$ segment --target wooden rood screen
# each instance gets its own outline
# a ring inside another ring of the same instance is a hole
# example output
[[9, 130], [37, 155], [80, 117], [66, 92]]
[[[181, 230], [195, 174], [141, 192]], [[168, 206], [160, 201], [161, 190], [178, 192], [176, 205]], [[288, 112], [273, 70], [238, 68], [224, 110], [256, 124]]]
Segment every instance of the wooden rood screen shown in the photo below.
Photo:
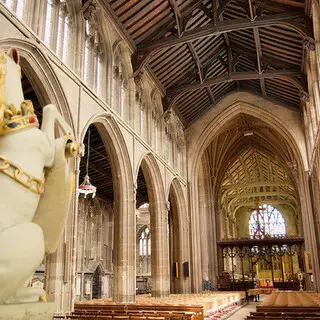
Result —
[[[296, 269], [304, 270], [303, 257], [301, 247], [304, 241], [303, 237], [278, 237], [262, 236], [259, 238], [249, 238], [229, 239], [218, 241], [217, 243], [220, 249], [220, 253], [225, 264], [223, 269], [227, 270], [228, 263], [231, 264], [231, 271], [230, 278], [224, 289], [229, 290], [249, 290], [258, 279], [262, 280], [266, 287], [271, 283], [273, 287], [288, 290], [296, 290], [300, 287], [296, 277]], [[267, 265], [264, 270], [268, 272], [268, 276], [262, 273], [258, 277], [256, 264]], [[241, 268], [234, 269], [235, 264]]]

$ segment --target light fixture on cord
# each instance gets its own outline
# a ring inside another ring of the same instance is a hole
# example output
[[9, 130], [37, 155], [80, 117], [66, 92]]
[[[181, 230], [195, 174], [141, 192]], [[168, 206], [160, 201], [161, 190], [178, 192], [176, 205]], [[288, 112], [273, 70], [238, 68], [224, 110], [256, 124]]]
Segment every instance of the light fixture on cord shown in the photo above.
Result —
[[80, 195], [84, 195], [84, 198], [91, 194], [92, 196], [92, 198], [94, 198], [96, 194], [96, 187], [94, 186], [90, 183], [90, 179], [88, 174], [89, 164], [90, 146], [90, 136], [91, 132], [90, 131], [90, 126], [89, 128], [88, 136], [87, 151], [86, 172], [86, 174], [83, 181], [80, 186], [79, 185], [78, 191]]

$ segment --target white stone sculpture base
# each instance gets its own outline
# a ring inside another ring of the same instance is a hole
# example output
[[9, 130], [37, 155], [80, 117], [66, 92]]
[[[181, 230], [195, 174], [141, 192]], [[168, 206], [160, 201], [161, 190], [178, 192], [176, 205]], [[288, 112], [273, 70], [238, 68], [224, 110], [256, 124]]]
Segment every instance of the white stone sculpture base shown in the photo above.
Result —
[[16, 304], [6, 305], [0, 305], [0, 320], [52, 320], [55, 308], [54, 307], [54, 303], [48, 302], [39, 302], [35, 303]]

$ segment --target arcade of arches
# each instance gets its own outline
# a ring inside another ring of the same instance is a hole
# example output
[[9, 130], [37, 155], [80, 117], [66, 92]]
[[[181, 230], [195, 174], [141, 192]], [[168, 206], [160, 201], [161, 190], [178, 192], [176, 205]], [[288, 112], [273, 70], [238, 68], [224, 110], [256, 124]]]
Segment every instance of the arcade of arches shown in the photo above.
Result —
[[[0, 0], [0, 48], [4, 50], [14, 47], [18, 49], [23, 76], [22, 81], [25, 98], [32, 100], [41, 122], [42, 107], [50, 103], [55, 104], [72, 129], [81, 149], [73, 168], [77, 178], [68, 220], [57, 253], [46, 257], [30, 282], [30, 286], [44, 286], [50, 300], [55, 300], [57, 313], [70, 312], [75, 301], [107, 297], [117, 302], [134, 302], [137, 294], [149, 292], [156, 297], [164, 297], [172, 293], [196, 293], [205, 289], [238, 290], [256, 285], [296, 289], [298, 271], [304, 272], [304, 288], [320, 292], [320, 140], [320, 4], [318, 0], [268, 1], [238, 0], [148, 1], [52, 0], [40, 1]], [[87, 174], [96, 190], [96, 196], [79, 194], [78, 189]]]

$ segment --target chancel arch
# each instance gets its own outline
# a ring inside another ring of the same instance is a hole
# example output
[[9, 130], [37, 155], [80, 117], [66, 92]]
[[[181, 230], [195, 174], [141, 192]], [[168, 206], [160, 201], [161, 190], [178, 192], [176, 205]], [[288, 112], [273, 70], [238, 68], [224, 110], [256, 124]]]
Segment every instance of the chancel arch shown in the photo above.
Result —
[[[84, 129], [81, 136], [81, 140], [86, 144], [89, 130], [92, 134], [91, 138], [93, 143], [90, 154], [95, 158], [88, 162], [91, 167], [93, 177], [91, 183], [97, 185], [97, 195], [105, 201], [102, 201], [107, 208], [108, 214], [105, 218], [111, 220], [111, 224], [108, 228], [113, 235], [104, 240], [109, 260], [113, 259], [112, 275], [113, 279], [112, 288], [112, 297], [115, 302], [130, 301], [135, 302], [135, 272], [136, 268], [134, 251], [135, 245], [135, 210], [134, 206], [135, 200], [133, 196], [134, 192], [131, 165], [126, 145], [121, 133], [114, 119], [110, 115], [102, 114], [92, 118], [87, 124]], [[121, 275], [126, 274], [126, 281], [122, 281]], [[85, 170], [85, 164], [81, 167]], [[87, 159], [85, 154], [83, 159]], [[81, 174], [84, 176], [85, 172]]]
[[169, 254], [168, 249], [168, 211], [166, 204], [163, 181], [161, 175], [159, 167], [156, 160], [152, 154], [148, 153], [142, 158], [136, 178], [137, 182], [136, 197], [137, 207], [144, 203], [149, 203], [150, 221], [151, 245], [151, 271], [152, 287], [151, 292], [153, 297], [164, 297], [169, 295], [170, 285], [169, 266], [169, 262], [167, 258]]
[[[209, 208], [213, 203], [212, 211], [218, 241], [227, 235], [231, 236], [233, 225], [230, 218], [234, 215], [233, 208], [237, 206], [238, 213], [246, 202], [254, 206], [257, 200], [270, 200], [270, 205], [282, 205], [289, 208], [290, 214], [299, 226], [299, 234], [304, 236], [305, 246], [311, 248], [315, 235], [305, 231], [311, 229], [311, 221], [312, 217], [308, 193], [308, 187], [304, 169], [305, 165], [303, 159], [305, 155], [301, 151], [301, 143], [295, 139], [298, 135], [293, 136], [275, 115], [256, 106], [238, 102], [229, 107], [225, 106], [224, 113], [216, 116], [213, 127], [211, 122], [203, 129], [197, 141], [191, 162], [191, 175], [193, 179], [191, 186], [191, 214], [195, 212], [200, 213], [203, 202], [198, 202], [202, 194], [211, 193], [213, 199], [206, 201]], [[230, 185], [234, 185], [237, 193], [227, 195], [221, 187], [223, 178], [231, 164], [236, 160], [243, 168], [241, 175], [245, 180], [238, 186], [236, 182], [238, 177], [234, 172], [231, 177]], [[275, 171], [273, 161], [283, 166], [283, 173], [278, 171], [276, 180], [274, 176], [271, 185], [266, 185], [266, 178], [256, 183], [252, 176], [253, 171], [256, 177], [266, 175], [262, 167], [269, 166], [269, 172]], [[193, 288], [200, 288], [204, 280], [202, 273], [204, 266], [192, 265], [197, 276], [193, 281]], [[253, 156], [255, 163], [247, 164], [246, 153], [263, 152], [265, 160], [258, 156]], [[194, 214], [191, 218], [194, 223], [190, 224], [195, 232], [201, 232], [201, 221]], [[284, 171], [290, 181], [289, 187], [287, 181], [283, 186], [277, 185], [280, 178], [284, 176]], [[207, 184], [199, 183], [198, 179], [211, 180]], [[198, 247], [201, 242], [193, 240], [192, 246]], [[229, 200], [227, 206], [223, 209], [225, 199]], [[200, 256], [196, 256], [197, 261], [202, 261]], [[221, 215], [222, 210], [226, 210], [225, 214]], [[220, 263], [218, 269], [223, 270]]]

